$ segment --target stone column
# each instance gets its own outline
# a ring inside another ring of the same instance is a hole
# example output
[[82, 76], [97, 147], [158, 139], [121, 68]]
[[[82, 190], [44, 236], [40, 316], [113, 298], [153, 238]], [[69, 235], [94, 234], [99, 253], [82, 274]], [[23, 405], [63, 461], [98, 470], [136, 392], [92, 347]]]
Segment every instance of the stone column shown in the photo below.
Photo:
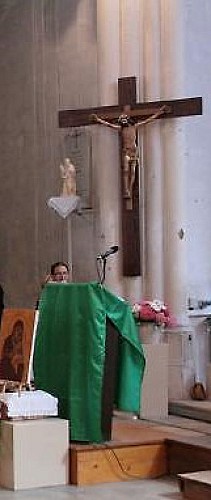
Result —
[[[186, 221], [184, 192], [185, 188], [186, 153], [185, 134], [185, 118], [179, 118], [177, 119], [167, 120], [163, 126], [164, 136], [164, 160], [165, 172], [164, 195], [164, 258], [165, 280], [165, 296], [178, 320], [178, 322], [184, 325], [187, 323], [186, 310], [186, 293], [187, 279], [186, 275], [187, 271], [186, 266]], [[183, 59], [184, 49], [184, 35], [185, 31], [184, 20], [184, 12], [185, 6], [183, 0], [172, 1], [166, 0], [161, 0], [161, 54], [162, 58], [161, 73], [162, 78], [161, 89], [163, 99], [182, 98], [184, 91], [184, 63]]]
[[[164, 292], [163, 287], [164, 279], [163, 256], [163, 166], [162, 155], [161, 132], [161, 122], [157, 121], [146, 126], [144, 133], [144, 157], [143, 162], [145, 186], [145, 243], [144, 280], [143, 289], [144, 297], [162, 299]], [[144, 97], [146, 101], [160, 100], [160, 94], [161, 90], [160, 85], [161, 78], [160, 63], [160, 4], [155, 0], [145, 0], [144, 5], [144, 21], [147, 28], [144, 35], [144, 63], [145, 85], [145, 93]]]
[[[119, 163], [118, 133], [108, 128], [98, 125], [94, 128], [96, 129], [94, 150], [97, 151], [95, 158], [96, 181], [97, 199], [98, 207], [100, 214], [99, 226], [100, 230], [98, 235], [99, 249], [102, 253], [109, 247], [115, 244], [120, 245], [120, 194]], [[119, 72], [119, 0], [98, 0], [97, 5], [97, 29], [98, 85], [98, 105], [112, 105], [118, 103], [118, 87], [117, 87]], [[116, 293], [122, 294], [122, 286], [120, 252], [108, 258], [106, 270], [106, 284]]]

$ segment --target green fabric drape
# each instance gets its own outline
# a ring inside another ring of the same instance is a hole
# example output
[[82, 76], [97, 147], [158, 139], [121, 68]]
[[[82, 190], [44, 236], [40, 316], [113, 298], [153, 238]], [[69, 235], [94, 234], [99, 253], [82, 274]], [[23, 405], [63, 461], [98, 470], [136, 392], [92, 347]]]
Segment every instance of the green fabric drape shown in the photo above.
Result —
[[137, 328], [129, 305], [123, 300], [117, 297], [102, 285], [93, 282], [77, 284], [48, 284], [44, 289], [40, 300], [39, 317], [34, 354], [34, 375], [36, 388], [45, 390], [59, 399], [59, 416], [70, 420], [71, 432], [71, 440], [98, 442], [103, 440], [101, 429], [101, 422], [102, 386], [105, 355], [106, 323], [106, 316], [110, 319], [117, 329], [121, 337], [120, 351], [118, 356], [116, 406], [119, 410], [135, 412], [139, 412], [140, 407], [141, 389], [145, 362], [143, 350], [139, 338]]

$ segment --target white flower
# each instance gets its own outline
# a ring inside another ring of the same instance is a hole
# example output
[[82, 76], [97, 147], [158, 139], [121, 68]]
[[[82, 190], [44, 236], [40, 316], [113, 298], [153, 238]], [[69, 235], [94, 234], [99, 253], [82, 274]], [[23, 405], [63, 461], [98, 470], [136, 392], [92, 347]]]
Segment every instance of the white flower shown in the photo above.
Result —
[[161, 312], [166, 310], [166, 306], [165, 306], [164, 302], [157, 299], [153, 299], [153, 301], [149, 302], [150, 307], [156, 312]]

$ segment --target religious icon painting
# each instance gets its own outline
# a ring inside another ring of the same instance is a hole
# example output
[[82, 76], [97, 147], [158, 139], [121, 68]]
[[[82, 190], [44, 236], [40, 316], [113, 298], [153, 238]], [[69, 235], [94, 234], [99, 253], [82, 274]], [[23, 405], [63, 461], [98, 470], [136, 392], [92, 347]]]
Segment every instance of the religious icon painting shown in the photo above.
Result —
[[0, 336], [0, 381], [7, 380], [17, 382], [26, 383], [29, 369], [30, 357], [33, 341], [35, 311], [27, 309], [5, 309], [2, 318]]

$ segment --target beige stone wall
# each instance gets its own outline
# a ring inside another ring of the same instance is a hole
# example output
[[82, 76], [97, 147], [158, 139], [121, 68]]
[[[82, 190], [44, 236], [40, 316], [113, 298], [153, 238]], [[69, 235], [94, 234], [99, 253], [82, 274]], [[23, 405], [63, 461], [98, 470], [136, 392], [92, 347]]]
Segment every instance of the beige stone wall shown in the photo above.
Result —
[[[65, 135], [68, 131], [60, 131], [58, 127], [58, 109], [95, 106], [97, 96], [96, 83], [96, 72], [95, 1], [91, 0], [21, 0], [1, 0], [0, 11], [0, 190], [1, 217], [0, 222], [0, 280], [5, 290], [5, 302], [7, 306], [18, 307], [33, 307], [42, 277], [53, 260], [67, 258], [67, 222], [61, 219], [46, 206], [48, 198], [59, 194], [60, 185], [59, 172], [59, 165], [65, 153]], [[94, 278], [95, 270], [94, 264], [93, 233], [95, 225], [93, 212], [73, 223], [73, 251], [75, 279], [85, 280]]]

